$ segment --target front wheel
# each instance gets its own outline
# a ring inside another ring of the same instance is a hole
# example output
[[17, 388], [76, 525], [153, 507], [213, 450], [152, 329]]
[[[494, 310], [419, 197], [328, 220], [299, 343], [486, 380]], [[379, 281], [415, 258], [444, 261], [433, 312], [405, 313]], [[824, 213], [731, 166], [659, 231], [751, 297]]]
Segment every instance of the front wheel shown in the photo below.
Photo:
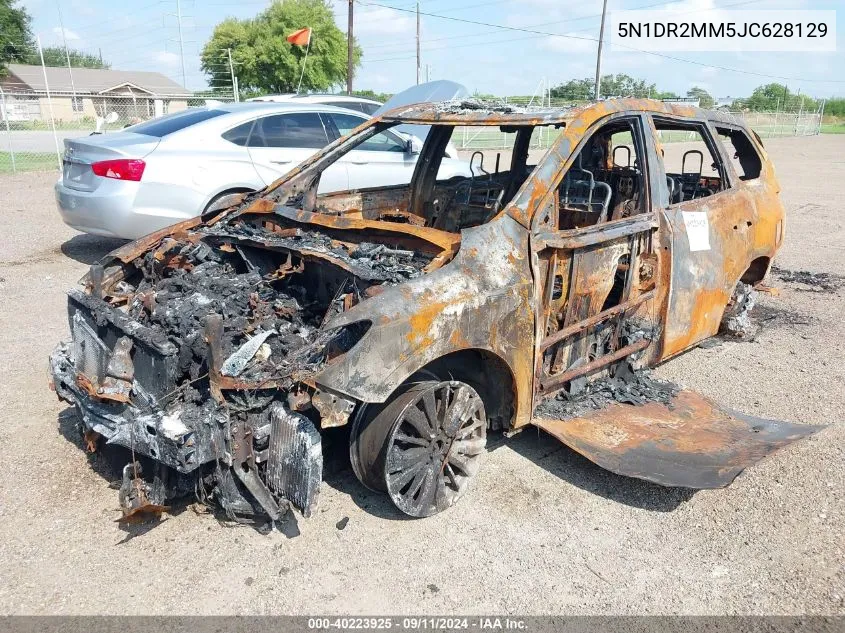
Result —
[[384, 405], [369, 405], [354, 421], [350, 446], [350, 455], [354, 471], [362, 483], [372, 489], [387, 492], [395, 506], [404, 513], [416, 517], [430, 516], [449, 508], [465, 493], [470, 480], [478, 471], [480, 458], [485, 449], [487, 422], [483, 401], [474, 388], [464, 382], [428, 380], [403, 386]]

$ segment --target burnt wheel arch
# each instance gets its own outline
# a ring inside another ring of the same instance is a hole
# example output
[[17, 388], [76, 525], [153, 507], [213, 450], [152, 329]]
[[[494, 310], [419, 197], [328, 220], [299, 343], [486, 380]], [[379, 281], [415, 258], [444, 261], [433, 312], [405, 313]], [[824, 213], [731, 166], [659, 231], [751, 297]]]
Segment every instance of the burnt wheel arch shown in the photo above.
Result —
[[467, 383], [477, 391], [484, 403], [488, 421], [492, 430], [503, 430], [510, 427], [513, 420], [518, 386], [511, 369], [501, 357], [487, 350], [479, 349], [465, 349], [445, 355], [423, 367], [421, 371], [433, 374], [441, 380], [456, 380]]
[[748, 268], [743, 274], [740, 279], [741, 282], [753, 285], [763, 280], [768, 272], [771, 261], [771, 258], [767, 256], [761, 256], [751, 261], [751, 262]]

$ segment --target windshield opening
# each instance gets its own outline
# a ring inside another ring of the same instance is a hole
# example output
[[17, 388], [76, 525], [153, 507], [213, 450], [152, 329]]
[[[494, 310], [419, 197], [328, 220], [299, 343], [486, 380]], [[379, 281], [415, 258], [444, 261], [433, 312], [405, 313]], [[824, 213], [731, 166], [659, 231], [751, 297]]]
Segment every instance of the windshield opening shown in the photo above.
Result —
[[[311, 210], [324, 214], [360, 219], [387, 221], [437, 229], [453, 233], [488, 222], [507, 205], [526, 180], [559, 132], [551, 125], [458, 126], [453, 124], [432, 125], [424, 140], [389, 129], [397, 124], [380, 123], [361, 133], [355, 142], [334, 155], [329, 154], [314, 166], [318, 176], [311, 188], [331, 170], [344, 169], [350, 182], [348, 190], [314, 196]], [[349, 132], [338, 126], [340, 132]]]

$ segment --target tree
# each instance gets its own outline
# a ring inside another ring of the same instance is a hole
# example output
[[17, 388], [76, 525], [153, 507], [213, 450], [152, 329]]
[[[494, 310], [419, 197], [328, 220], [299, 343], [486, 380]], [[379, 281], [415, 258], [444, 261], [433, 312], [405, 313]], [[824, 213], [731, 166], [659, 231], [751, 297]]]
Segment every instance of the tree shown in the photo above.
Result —
[[[625, 74], [602, 75], [600, 86], [600, 97], [638, 97], [671, 98], [675, 93], [662, 93], [656, 90], [655, 84], [650, 84], [641, 79], [636, 79]], [[593, 98], [595, 82], [592, 77], [579, 80], [570, 80], [551, 89], [551, 97], [579, 100], [588, 100]]]
[[699, 107], [707, 109], [712, 108], [715, 102], [712, 96], [704, 89], [697, 86], [694, 86], [687, 91], [686, 96], [692, 98], [699, 98]]
[[657, 100], [678, 99], [679, 95], [673, 91], [656, 91], [651, 93], [650, 97]]
[[365, 98], [380, 102], [385, 104], [394, 94], [384, 93], [377, 93], [370, 89], [365, 89], [363, 90], [354, 90], [352, 94], [357, 97]]
[[550, 89], [551, 98], [565, 99], [582, 100], [591, 99], [594, 95], [594, 81], [591, 79], [585, 79], [579, 80], [573, 79], [561, 84], [555, 86]]
[[831, 98], [826, 101], [824, 112], [827, 115], [837, 117], [845, 117], [845, 98]]
[[5, 75], [5, 64], [12, 62], [26, 62], [33, 48], [33, 38], [30, 27], [31, 19], [25, 9], [15, 7], [16, 0], [0, 0], [0, 77]]
[[776, 83], [770, 83], [755, 88], [750, 97], [743, 101], [743, 106], [754, 111], [774, 111], [780, 108], [788, 100], [791, 95], [787, 86]]
[[614, 75], [606, 75], [601, 78], [601, 96], [608, 97], [613, 96], [626, 97], [630, 96], [637, 97], [647, 97], [657, 92], [654, 84], [648, 84], [643, 80], [633, 78], [625, 74], [618, 74]]
[[[63, 47], [43, 47], [44, 62], [46, 66], [55, 67], [67, 67], [69, 57], [71, 67], [88, 68], [110, 68], [110, 64], [103, 62], [99, 56], [73, 49], [68, 49], [67, 57]], [[40, 64], [40, 56], [36, 51], [30, 57], [27, 63], [36, 64]]]
[[[227, 49], [231, 49], [232, 59], [240, 88], [249, 93], [288, 93], [296, 91], [306, 48], [293, 45], [286, 41], [287, 35], [298, 29], [308, 27], [312, 29], [311, 43], [302, 84], [304, 90], [322, 91], [345, 83], [347, 71], [347, 47], [346, 36], [335, 24], [332, 10], [328, 0], [275, 0], [267, 9], [254, 18], [242, 20], [229, 18], [217, 25], [210, 39], [204, 46], [201, 57], [201, 68], [208, 75], [212, 89], [232, 86]], [[360, 64], [361, 49], [356, 45], [353, 52], [353, 68]]]

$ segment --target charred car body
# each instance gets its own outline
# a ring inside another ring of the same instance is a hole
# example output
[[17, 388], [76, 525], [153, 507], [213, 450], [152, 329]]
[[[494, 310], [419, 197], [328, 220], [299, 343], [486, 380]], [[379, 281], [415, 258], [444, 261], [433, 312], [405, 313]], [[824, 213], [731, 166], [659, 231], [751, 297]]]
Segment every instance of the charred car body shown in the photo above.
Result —
[[[276, 520], [290, 502], [308, 515], [316, 502], [322, 470], [321, 429], [350, 424], [350, 457], [355, 474], [367, 487], [387, 492], [399, 510], [414, 516], [427, 516], [453, 505], [478, 469], [489, 429], [511, 433], [533, 423], [611, 471], [672, 486], [701, 488], [727, 486], [742, 469], [776, 449], [816, 429], [729, 413], [693, 392], [676, 390], [635, 407], [612, 401], [596, 410], [572, 405], [590, 386], [663, 361], [716, 334], [727, 309], [736, 304], [735, 290], [762, 280], [784, 235], [776, 177], [758, 137], [729, 115], [645, 100], [617, 99], [570, 110], [530, 111], [460, 101], [397, 108], [354, 130], [263, 191], [244, 196], [239, 203], [142, 238], [109, 254], [69, 294], [70, 340], [51, 355], [52, 381], [60, 397], [77, 406], [90, 447], [105, 441], [131, 450], [120, 495], [125, 514], [157, 512], [173, 497], [194, 492], [218, 502], [232, 517], [265, 514]], [[394, 125], [432, 125], [409, 185], [317, 195], [320, 173], [343, 154]], [[473, 169], [474, 177], [437, 181], [438, 166], [457, 126], [497, 128], [513, 141], [509, 165]], [[699, 138], [701, 147], [686, 151], [674, 170], [661, 138], [679, 132]], [[535, 165], [529, 165], [532, 137], [552, 131], [559, 135]]]

